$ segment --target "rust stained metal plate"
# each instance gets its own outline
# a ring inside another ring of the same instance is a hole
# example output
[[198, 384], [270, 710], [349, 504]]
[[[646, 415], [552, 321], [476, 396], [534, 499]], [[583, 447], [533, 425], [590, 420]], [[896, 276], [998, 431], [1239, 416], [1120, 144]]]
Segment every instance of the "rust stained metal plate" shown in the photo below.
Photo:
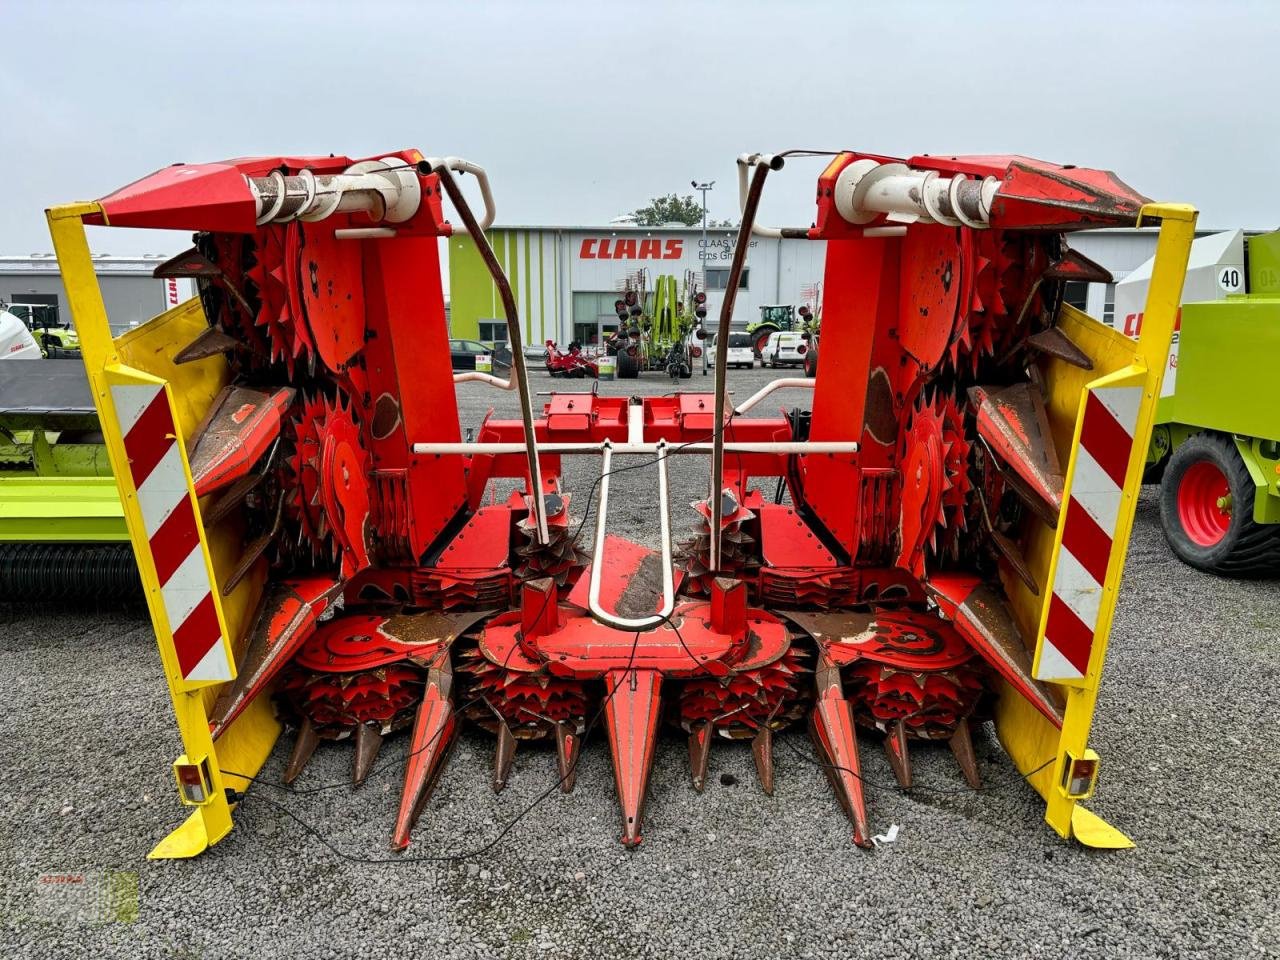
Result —
[[1043, 400], [1038, 390], [1030, 383], [1020, 383], [996, 390], [980, 387], [971, 388], [968, 395], [977, 412], [977, 431], [994, 455], [995, 464], [1007, 481], [1047, 524], [1056, 525], [1062, 502], [1064, 479], [1051, 433]]
[[239, 386], [226, 390], [190, 454], [190, 467], [197, 496], [202, 497], [218, 491], [244, 477], [265, 454], [280, 435], [282, 416], [293, 400], [295, 389], [287, 387], [272, 392]]
[[266, 593], [261, 604], [234, 682], [218, 699], [210, 715], [210, 729], [216, 740], [292, 658], [301, 645], [311, 636], [319, 620], [341, 596], [342, 583], [327, 576], [278, 582]]

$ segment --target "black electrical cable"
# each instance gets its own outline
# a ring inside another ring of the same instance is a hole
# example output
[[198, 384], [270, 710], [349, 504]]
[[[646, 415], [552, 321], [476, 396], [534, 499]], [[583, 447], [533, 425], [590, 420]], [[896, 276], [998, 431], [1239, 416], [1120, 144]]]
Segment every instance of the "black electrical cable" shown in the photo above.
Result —
[[[507, 823], [489, 843], [469, 852], [431, 857], [364, 858], [341, 851], [328, 841], [318, 830], [281, 804], [264, 797], [256, 798], [280, 809], [318, 839], [337, 856], [350, 862], [378, 864], [385, 863], [450, 862], [468, 859], [481, 855], [496, 846], [518, 823], [573, 775], [582, 756], [581, 748], [568, 771], [530, 804]], [[588, 493], [587, 504], [571, 541], [576, 544], [581, 537], [600, 483], [606, 478], [618, 473], [653, 465], [663, 458], [659, 457], [614, 468], [597, 476]], [[301, 789], [233, 771], [219, 770], [223, 775], [236, 777], [250, 783], [257, 783], [292, 794], [305, 795], [341, 788], [351, 788], [348, 780], [312, 788]], [[407, 763], [410, 759], [434, 745], [436, 739], [445, 731], [443, 727], [436, 735], [419, 748], [399, 760], [394, 760], [374, 768], [370, 774]], [[595, 714], [585, 727], [580, 739], [584, 742], [598, 722], [615, 691], [611, 691], [601, 702]], [[716, 434], [715, 430], [710, 436], [676, 445], [666, 456], [691, 445], [714, 441]], [[631, 669], [640, 634], [637, 630], [625, 671]], [[453, 712], [460, 713], [484, 699], [478, 696]], [[736, 413], [731, 410], [725, 424], [729, 426]], [[676, 630], [681, 643], [689, 655], [693, 656]], [[247, 795], [236, 793], [237, 801]], [[670, 624], [671, 613], [663, 620]]]
[[[368, 865], [460, 862], [482, 856], [493, 849], [527, 816], [575, 774], [583, 753], [580, 748], [568, 770], [505, 824], [491, 840], [472, 850], [453, 854], [426, 856], [365, 857], [346, 852], [331, 842], [322, 832], [282, 804], [262, 796], [256, 798], [282, 812], [314, 837], [334, 855], [347, 862]], [[786, 739], [780, 741], [805, 762], [827, 769], [851, 774], [866, 786], [878, 790], [898, 792], [897, 784], [882, 784], [868, 779], [858, 771], [808, 757]], [[654, 465], [661, 457], [615, 468], [597, 477], [588, 493], [587, 504], [572, 540], [576, 545], [584, 529], [599, 485], [605, 478], [615, 474]], [[225, 774], [302, 795], [351, 786], [347, 781], [298, 791], [289, 786], [229, 771], [220, 771]], [[1055, 758], [1050, 758], [1029, 772], [1003, 782], [984, 786], [984, 792], [990, 793], [1027, 780], [1053, 763]], [[686, 654], [700, 671], [710, 674], [709, 668], [692, 653], [678, 627], [671, 619], [673, 612], [662, 619], [673, 631]], [[595, 728], [616, 691], [616, 687], [608, 692], [585, 727], [580, 739], [585, 742]], [[416, 751], [376, 768], [372, 773], [408, 762], [412, 757], [433, 745], [434, 738]], [[970, 795], [971, 790], [951, 790], [916, 785], [912, 790], [943, 795]], [[636, 631], [624, 673], [632, 670], [640, 634]], [[715, 438], [714, 432], [709, 438], [679, 444], [673, 451], [697, 443], [712, 442]], [[453, 712], [460, 713], [484, 699], [479, 696]], [[725, 424], [732, 437], [732, 421], [737, 413], [731, 410]], [[737, 453], [738, 465], [741, 472], [741, 454]]]
[[[264, 797], [257, 798], [283, 812], [319, 840], [326, 848], [345, 861], [365, 865], [395, 865], [421, 863], [438, 863], [459, 862], [474, 859], [484, 855], [494, 848], [530, 813], [556, 791], [567, 780], [574, 775], [583, 754], [580, 748], [569, 770], [508, 821], [494, 837], [475, 849], [459, 853], [439, 855], [417, 855], [374, 858], [347, 853], [332, 843], [315, 827], [291, 811], [284, 805]], [[605, 695], [595, 713], [585, 727], [581, 739], [585, 743], [616, 692], [616, 687]], [[638, 630], [634, 638], [624, 673], [632, 669], [640, 635]]]
[[[951, 789], [937, 788], [914, 784], [908, 791], [895, 784], [881, 783], [867, 778], [859, 771], [807, 757], [791, 743], [784, 740], [784, 744], [805, 762], [830, 770], [848, 773], [867, 786], [888, 792], [913, 792], [920, 791], [943, 795], [971, 795], [974, 791], [970, 789]], [[1052, 757], [1027, 773], [990, 785], [984, 784], [981, 790], [985, 793], [993, 792], [1029, 779], [1053, 763], [1056, 758]], [[694, 664], [705, 672], [709, 672], [705, 664], [698, 660], [685, 643], [678, 626], [672, 622], [670, 626], [676, 634], [681, 645]]]

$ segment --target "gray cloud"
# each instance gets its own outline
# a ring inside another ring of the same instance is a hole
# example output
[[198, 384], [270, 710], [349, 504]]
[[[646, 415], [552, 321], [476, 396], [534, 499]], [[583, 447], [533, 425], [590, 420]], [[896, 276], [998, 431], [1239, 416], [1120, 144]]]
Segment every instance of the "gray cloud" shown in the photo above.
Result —
[[[1195, 203], [1204, 225], [1266, 227], [1280, 222], [1276, 191], [1262, 188], [1280, 166], [1280, 133], [1272, 93], [1279, 78], [1280, 16], [1270, 4], [722, 3], [343, 3], [17, 3], [0, 8], [5, 54], [0, 63], [1, 251], [13, 254], [50, 249], [41, 211], [51, 203], [98, 197], [164, 164], [268, 153], [344, 153], [355, 157], [408, 146], [472, 158], [488, 167], [498, 196], [501, 223], [601, 223], [657, 194], [685, 190], [691, 178], [716, 179], [711, 215], [734, 215], [733, 158], [743, 150], [845, 146], [890, 154], [1015, 152], [1110, 169], [1150, 197]], [[809, 222], [818, 163], [793, 163], [767, 190], [761, 216], [769, 222]], [[174, 252], [183, 238], [96, 230], [92, 242], [100, 253]]]

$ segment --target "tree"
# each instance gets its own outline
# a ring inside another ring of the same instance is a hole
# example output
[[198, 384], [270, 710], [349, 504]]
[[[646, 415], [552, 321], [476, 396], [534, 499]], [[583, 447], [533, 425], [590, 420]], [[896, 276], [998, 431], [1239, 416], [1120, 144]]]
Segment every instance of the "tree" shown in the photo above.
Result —
[[648, 205], [633, 212], [638, 226], [660, 226], [666, 223], [677, 222], [689, 226], [702, 223], [702, 206], [691, 194], [681, 198], [674, 194], [653, 198]]

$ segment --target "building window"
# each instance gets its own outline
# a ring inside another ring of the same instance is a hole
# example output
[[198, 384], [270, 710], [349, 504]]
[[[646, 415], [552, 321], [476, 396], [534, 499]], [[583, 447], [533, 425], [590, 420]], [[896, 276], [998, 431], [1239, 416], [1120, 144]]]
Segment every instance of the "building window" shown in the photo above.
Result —
[[1063, 286], [1063, 292], [1062, 301], [1083, 312], [1087, 312], [1088, 283], [1081, 281], [1068, 281]]
[[491, 320], [487, 321], [481, 320], [478, 324], [480, 341], [506, 342], [508, 338], [507, 324], [502, 321]]
[[1112, 283], [1106, 285], [1105, 290], [1102, 320], [1107, 326], [1114, 326], [1115, 291], [1116, 285]]
[[[713, 267], [705, 269], [707, 290], [720, 291], [726, 290], [729, 279], [730, 268]], [[749, 290], [749, 268], [744, 268], [740, 277], [739, 290]]]

